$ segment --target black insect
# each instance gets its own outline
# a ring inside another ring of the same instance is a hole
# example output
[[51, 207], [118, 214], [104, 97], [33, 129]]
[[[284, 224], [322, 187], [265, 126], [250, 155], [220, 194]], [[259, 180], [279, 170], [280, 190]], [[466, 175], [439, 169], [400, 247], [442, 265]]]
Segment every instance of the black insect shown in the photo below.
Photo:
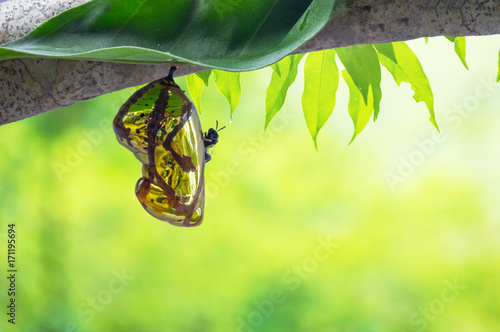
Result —
[[221, 127], [223, 128], [218, 129], [218, 120], [216, 123], [216, 129], [210, 128], [207, 133], [204, 134], [205, 157], [205, 163], [211, 160], [211, 155], [208, 153], [208, 149], [212, 147], [219, 142], [218, 141], [219, 136], [218, 132], [225, 128], [227, 126]]

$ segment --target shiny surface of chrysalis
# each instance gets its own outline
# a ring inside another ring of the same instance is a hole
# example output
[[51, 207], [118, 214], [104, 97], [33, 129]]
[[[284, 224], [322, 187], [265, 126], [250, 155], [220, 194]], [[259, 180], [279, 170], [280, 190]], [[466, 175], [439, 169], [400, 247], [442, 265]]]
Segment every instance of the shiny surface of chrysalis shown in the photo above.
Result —
[[113, 122], [113, 127], [119, 142], [134, 154], [143, 165], [142, 170], [143, 177], [139, 179], [136, 185], [136, 195], [143, 206], [152, 216], [177, 226], [191, 227], [201, 224], [203, 218], [204, 198], [204, 174], [205, 152], [204, 139], [198, 115], [192, 103], [172, 79], [172, 69], [169, 76], [151, 83], [135, 92], [120, 109]]

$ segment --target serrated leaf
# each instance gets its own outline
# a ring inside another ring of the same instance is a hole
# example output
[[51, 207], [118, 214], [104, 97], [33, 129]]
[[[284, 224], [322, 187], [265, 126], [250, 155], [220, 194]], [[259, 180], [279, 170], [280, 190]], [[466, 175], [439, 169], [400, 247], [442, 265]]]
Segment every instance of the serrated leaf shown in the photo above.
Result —
[[393, 46], [397, 61], [397, 64], [380, 52], [379, 57], [380, 62], [391, 74], [398, 85], [398, 86], [404, 81], [410, 84], [415, 93], [413, 97], [417, 102], [424, 101], [430, 113], [430, 121], [436, 128], [439, 131], [435, 118], [433, 94], [427, 77], [424, 72], [419, 60], [410, 48], [403, 42], [394, 42]]
[[348, 70], [342, 70], [342, 75], [349, 88], [349, 94], [350, 92], [348, 107], [348, 111], [354, 125], [354, 133], [349, 145], [353, 142], [357, 135], [362, 132], [366, 125], [369, 121], [374, 110], [373, 105], [373, 94], [370, 85], [368, 88], [368, 103], [364, 104], [363, 98], [357, 86], [347, 71]]
[[47, 21], [26, 36], [0, 46], [0, 60], [22, 57], [43, 57], [141, 63], [153, 63], [172, 62], [233, 71], [252, 70], [268, 66], [291, 53], [317, 34], [329, 20], [335, 4], [335, 0], [269, 0], [249, 1], [227, 0], [193, 1], [171, 0], [93, 0], [71, 9]]
[[335, 104], [335, 98], [339, 80], [339, 74], [335, 59], [335, 51], [333, 49], [310, 53], [307, 57], [304, 69], [304, 91], [302, 97], [302, 106], [307, 126], [314, 143], [317, 151], [317, 136], [320, 130], [332, 114]]
[[373, 105], [375, 112], [374, 121], [377, 119], [380, 107], [380, 102], [382, 95], [380, 84], [381, 80], [381, 70], [376, 51], [372, 45], [357, 45], [336, 49], [339, 58], [352, 79], [360, 91], [366, 104], [368, 101], [368, 87], [371, 85], [373, 93]]
[[241, 95], [240, 77], [240, 73], [236, 73], [217, 70], [214, 70], [214, 80], [217, 88], [220, 93], [225, 97], [228, 102], [230, 106], [230, 117], [231, 117], [239, 102]]
[[456, 37], [454, 43], [454, 48], [456, 53], [464, 66], [467, 70], [469, 70], [468, 66], [466, 62], [466, 44], [465, 37]]
[[499, 55], [498, 66], [498, 70], [496, 82], [498, 83], [500, 80], [500, 52], [499, 50]]
[[202, 79], [206, 87], [207, 86], [209, 85], [209, 79], [211, 75], [212, 71], [213, 70], [204, 70], [206, 71], [198, 72], [196, 74], [197, 76]]
[[[282, 107], [284, 103], [288, 89], [295, 80], [297, 75], [297, 68], [304, 54], [297, 54], [288, 56], [272, 66], [273, 72], [270, 83], [267, 89], [266, 96], [266, 112], [265, 129], [272, 119]], [[277, 75], [279, 71], [281, 75]]]
[[185, 75], [186, 80], [186, 84], [191, 97], [197, 111], [201, 114], [201, 106], [200, 104], [201, 96], [204, 85], [203, 80], [197, 75], [195, 74]]

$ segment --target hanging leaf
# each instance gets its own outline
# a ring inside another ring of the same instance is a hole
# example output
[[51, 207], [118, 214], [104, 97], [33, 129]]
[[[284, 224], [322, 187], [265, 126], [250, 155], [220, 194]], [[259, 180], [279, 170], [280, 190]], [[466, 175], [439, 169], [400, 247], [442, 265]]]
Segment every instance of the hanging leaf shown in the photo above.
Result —
[[279, 67], [278, 63], [274, 63], [276, 64], [273, 64], [270, 66], [276, 74], [280, 77], [281, 77], [280, 65]]
[[[288, 89], [295, 80], [297, 75], [297, 68], [304, 54], [298, 54], [294, 55], [291, 55], [272, 65], [273, 72], [270, 83], [267, 89], [266, 96], [266, 112], [265, 129], [272, 119], [282, 107], [284, 103]], [[281, 75], [277, 75], [279, 71]]]
[[368, 103], [365, 103], [361, 94], [357, 86], [354, 82], [347, 71], [348, 70], [342, 70], [342, 75], [349, 88], [349, 94], [350, 92], [348, 107], [348, 111], [354, 125], [354, 133], [349, 145], [353, 142], [357, 135], [362, 132], [366, 125], [369, 121], [374, 110], [373, 105], [373, 94], [370, 85], [368, 90]]
[[397, 60], [393, 45], [392, 43], [384, 43], [382, 44], [373, 44], [377, 52], [381, 53], [397, 64], [398, 63]]
[[500, 80], [500, 52], [499, 50], [499, 55], [498, 66], [498, 70], [496, 82], [498, 83]]
[[141, 63], [175, 62], [233, 71], [252, 70], [268, 66], [291, 53], [317, 34], [329, 20], [335, 4], [335, 0], [270, 0], [248, 1], [226, 0], [196, 1], [170, 0], [94, 0], [64, 12], [49, 20], [27, 35], [0, 47], [0, 60], [22, 57], [44, 57]]
[[302, 97], [302, 106], [307, 126], [316, 148], [318, 151], [317, 142], [317, 136], [320, 130], [332, 114], [335, 104], [335, 98], [339, 80], [339, 74], [335, 59], [335, 51], [332, 49], [311, 53], [307, 57], [304, 69], [304, 91]]
[[214, 70], [214, 78], [216, 86], [219, 92], [225, 97], [228, 102], [230, 106], [230, 117], [231, 117], [239, 102], [241, 95], [240, 77], [240, 73], [235, 73], [217, 70]]
[[466, 55], [466, 48], [465, 37], [444, 36], [445, 38], [454, 43], [454, 49], [460, 60], [464, 66], [467, 70], [469, 69], [465, 59]]
[[381, 75], [380, 64], [375, 50], [373, 45], [357, 45], [353, 46], [336, 49], [339, 58], [363, 97], [366, 104], [368, 101], [368, 96], [369, 86], [371, 85], [373, 93], [373, 107], [375, 111], [374, 120], [376, 120], [379, 112], [382, 93], [380, 85], [381, 79]]
[[203, 80], [203, 81], [206, 87], [207, 86], [209, 85], [209, 79], [211, 75], [212, 71], [213, 70], [204, 70], [206, 71], [197, 72], [196, 75]]
[[465, 37], [456, 37], [454, 43], [454, 48], [456, 53], [464, 66], [467, 70], [469, 70], [468, 66], [466, 62], [466, 44]]
[[433, 94], [428, 80], [418, 59], [409, 47], [403, 42], [396, 42], [392, 44], [397, 61], [397, 64], [384, 54], [385, 50], [386, 49], [376, 46], [376, 48], [379, 53], [379, 59], [381, 64], [388, 69], [396, 82], [399, 86], [404, 81], [410, 83], [415, 93], [413, 97], [417, 102], [424, 101], [430, 113], [430, 121], [436, 128], [439, 131], [435, 118]]
[[426, 45], [428, 43], [429, 39], [429, 37], [424, 37]]
[[201, 115], [201, 107], [200, 103], [202, 91], [204, 86], [203, 80], [197, 75], [195, 74], [185, 75], [186, 80], [186, 84], [192, 100], [196, 108]]

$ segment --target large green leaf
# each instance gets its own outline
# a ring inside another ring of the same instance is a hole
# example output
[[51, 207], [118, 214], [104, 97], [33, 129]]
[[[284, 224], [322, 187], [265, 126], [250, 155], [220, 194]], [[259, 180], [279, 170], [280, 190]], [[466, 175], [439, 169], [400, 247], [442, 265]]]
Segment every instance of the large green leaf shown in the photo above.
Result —
[[214, 0], [94, 0], [63, 13], [46, 22], [29, 34], [17, 40], [4, 44], [0, 48], [0, 60], [19, 57], [48, 57], [126, 62], [156, 63], [172, 61], [234, 71], [251, 70], [264, 67], [276, 62], [295, 50], [321, 30], [331, 16], [335, 0], [262, 0], [256, 1]]
[[267, 89], [266, 96], [266, 112], [265, 129], [272, 119], [282, 107], [284, 103], [288, 89], [295, 80], [297, 73], [297, 68], [304, 54], [295, 54], [297, 55], [292, 55], [285, 58], [279, 62], [272, 65], [273, 72], [270, 83]]
[[225, 97], [228, 102], [230, 106], [230, 115], [231, 117], [239, 102], [241, 95], [240, 77], [240, 73], [235, 73], [217, 70], [214, 70], [214, 79], [217, 88], [221, 94]]
[[349, 145], [353, 142], [357, 135], [362, 132], [366, 125], [369, 121], [374, 110], [373, 103], [373, 94], [370, 85], [368, 88], [367, 103], [365, 103], [359, 89], [353, 80], [350, 76], [347, 70], [343, 70], [342, 75], [349, 88], [350, 96], [349, 95], [348, 111], [353, 122], [354, 126], [354, 133]]
[[311, 53], [307, 57], [304, 69], [304, 90], [302, 98], [302, 106], [307, 126], [317, 150], [317, 136], [320, 130], [332, 114], [335, 104], [335, 98], [339, 80], [339, 74], [335, 59], [335, 51], [332, 49]]
[[368, 93], [370, 85], [373, 92], [373, 107], [375, 112], [374, 117], [374, 121], [377, 118], [380, 107], [380, 102], [382, 95], [380, 84], [381, 80], [381, 73], [380, 64], [375, 50], [373, 45], [358, 45], [336, 49], [339, 58], [363, 97], [365, 103], [368, 103]]
[[396, 42], [392, 44], [397, 63], [390, 59], [385, 53], [385, 48], [378, 45], [374, 45], [379, 53], [379, 58], [380, 62], [392, 75], [397, 84], [399, 85], [404, 81], [410, 83], [415, 93], [414, 98], [417, 102], [424, 101], [429, 111], [431, 123], [439, 130], [438, 126], [435, 119], [434, 104], [434, 100], [432, 91], [427, 77], [424, 72], [419, 60], [410, 48], [403, 42]]

